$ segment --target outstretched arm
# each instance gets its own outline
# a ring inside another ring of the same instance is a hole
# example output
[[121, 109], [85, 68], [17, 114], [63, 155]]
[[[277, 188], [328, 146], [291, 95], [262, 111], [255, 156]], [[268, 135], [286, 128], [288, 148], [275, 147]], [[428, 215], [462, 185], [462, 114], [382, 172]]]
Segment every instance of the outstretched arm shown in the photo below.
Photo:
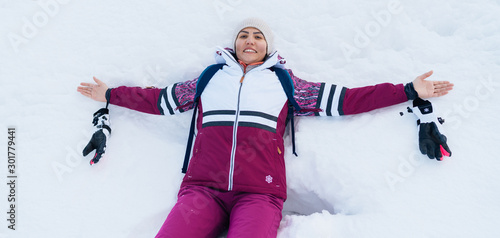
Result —
[[124, 107], [146, 113], [162, 115], [181, 113], [193, 108], [193, 100], [196, 88], [197, 79], [192, 80], [180, 83], [176, 83], [168, 86], [162, 89], [158, 88], [151, 88], [129, 87], [123, 86], [115, 88], [109, 88], [105, 83], [94, 77], [96, 84], [90, 83], [81, 83], [77, 90], [79, 92], [83, 95], [94, 100], [104, 102], [108, 102], [114, 105]]
[[151, 88], [144, 89], [137, 87], [127, 87], [123, 86], [117, 88], [111, 89], [104, 83], [95, 77], [93, 77], [96, 84], [83, 82], [80, 85], [77, 89], [78, 92], [87, 97], [100, 102], [108, 102], [112, 104], [147, 113], [154, 114], [160, 114], [158, 107], [158, 96], [161, 89]]
[[433, 74], [432, 70], [419, 76], [413, 81], [413, 85], [416, 92], [418, 93], [418, 97], [425, 99], [425, 98], [438, 97], [446, 95], [449, 91], [453, 89], [453, 84], [447, 81], [431, 81], [425, 80]]
[[437, 97], [445, 95], [453, 88], [453, 84], [447, 81], [431, 81], [425, 80], [434, 73], [430, 71], [417, 77], [414, 81], [405, 85], [401, 84], [396, 85], [388, 83], [384, 83], [371, 86], [352, 88], [348, 88], [337, 85], [322, 83], [309, 82], [296, 77], [291, 70], [288, 70], [294, 82], [295, 90], [295, 99], [299, 104], [303, 110], [295, 115], [306, 116], [330, 116], [347, 115], [361, 113], [373, 110], [379, 108], [385, 107], [412, 100], [418, 97], [422, 98]]

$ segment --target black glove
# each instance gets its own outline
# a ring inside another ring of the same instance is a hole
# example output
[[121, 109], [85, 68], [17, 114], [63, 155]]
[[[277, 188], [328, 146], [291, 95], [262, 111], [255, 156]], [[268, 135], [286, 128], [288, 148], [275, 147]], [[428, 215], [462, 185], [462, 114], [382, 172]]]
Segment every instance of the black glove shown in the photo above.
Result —
[[451, 151], [447, 144], [447, 137], [440, 132], [443, 132], [441, 125], [444, 121], [443, 119], [434, 115], [432, 105], [429, 101], [416, 98], [413, 102], [413, 108], [412, 112], [418, 117], [417, 123], [419, 132], [419, 147], [422, 154], [426, 154], [430, 159], [436, 159], [441, 161], [443, 156], [451, 156]]
[[93, 124], [96, 130], [93, 135], [90, 141], [84, 149], [83, 152], [83, 156], [87, 156], [91, 151], [96, 150], [96, 152], [93, 158], [90, 162], [90, 166], [91, 165], [98, 163], [102, 156], [105, 152], [106, 146], [106, 142], [111, 133], [109, 118], [109, 110], [106, 108], [102, 108], [95, 112], [93, 116]]

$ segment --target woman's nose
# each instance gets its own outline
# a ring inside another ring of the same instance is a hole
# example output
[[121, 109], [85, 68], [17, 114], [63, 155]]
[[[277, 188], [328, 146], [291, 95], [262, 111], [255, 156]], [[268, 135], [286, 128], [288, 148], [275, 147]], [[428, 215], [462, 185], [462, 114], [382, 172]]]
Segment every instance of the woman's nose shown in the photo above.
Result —
[[253, 40], [250, 36], [248, 39], [247, 37], [246, 44], [249, 45], [253, 45], [254, 43], [254, 38]]

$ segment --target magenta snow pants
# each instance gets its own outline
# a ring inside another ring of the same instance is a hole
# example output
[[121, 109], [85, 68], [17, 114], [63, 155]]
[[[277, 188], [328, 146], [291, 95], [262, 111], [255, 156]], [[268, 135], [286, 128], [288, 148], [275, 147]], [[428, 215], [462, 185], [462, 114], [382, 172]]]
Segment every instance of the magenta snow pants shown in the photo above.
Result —
[[264, 194], [247, 193], [231, 191], [227, 192], [215, 190], [201, 186], [190, 186], [182, 187], [178, 195], [178, 199], [158, 233], [156, 238], [199, 238], [206, 237], [215, 238], [219, 236], [223, 231], [228, 230], [227, 238], [243, 238], [247, 237], [258, 238], [276, 237], [278, 228], [282, 217], [283, 200], [272, 195]]

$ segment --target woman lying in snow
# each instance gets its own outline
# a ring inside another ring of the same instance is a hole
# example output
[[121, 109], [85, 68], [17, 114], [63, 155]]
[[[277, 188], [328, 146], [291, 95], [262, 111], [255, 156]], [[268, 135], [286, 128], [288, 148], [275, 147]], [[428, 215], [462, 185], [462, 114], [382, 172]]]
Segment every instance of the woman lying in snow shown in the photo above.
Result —
[[[286, 198], [286, 186], [283, 137], [287, 120], [294, 116], [336, 116], [356, 114], [397, 104], [419, 98], [439, 97], [447, 94], [454, 86], [446, 81], [426, 81], [433, 71], [425, 73], [406, 85], [385, 83], [359, 88], [348, 88], [332, 84], [309, 82], [296, 77], [290, 69], [286, 69], [286, 76], [293, 81], [293, 96], [288, 98], [278, 72], [285, 68], [285, 60], [274, 50], [273, 33], [266, 23], [259, 19], [252, 18], [242, 21], [235, 30], [233, 50], [228, 48], [218, 48], [215, 55], [217, 63], [222, 64], [214, 73], [199, 99], [195, 101], [195, 96], [198, 79], [174, 84], [161, 89], [153, 88], [126, 87], [108, 88], [106, 84], [94, 77], [96, 84], [82, 82], [77, 91], [92, 99], [147, 113], [162, 115], [182, 113], [196, 107], [199, 113], [196, 121], [197, 133], [188, 167], [178, 194], [178, 199], [156, 237], [215, 237], [228, 228], [228, 237], [276, 237], [282, 214], [283, 204]], [[426, 154], [441, 160], [442, 153], [433, 149]], [[90, 163], [96, 163], [104, 151], [102, 147]], [[290, 101], [299, 106], [289, 115], [289, 105]], [[430, 142], [446, 148], [449, 152], [445, 140], [440, 142]]]

